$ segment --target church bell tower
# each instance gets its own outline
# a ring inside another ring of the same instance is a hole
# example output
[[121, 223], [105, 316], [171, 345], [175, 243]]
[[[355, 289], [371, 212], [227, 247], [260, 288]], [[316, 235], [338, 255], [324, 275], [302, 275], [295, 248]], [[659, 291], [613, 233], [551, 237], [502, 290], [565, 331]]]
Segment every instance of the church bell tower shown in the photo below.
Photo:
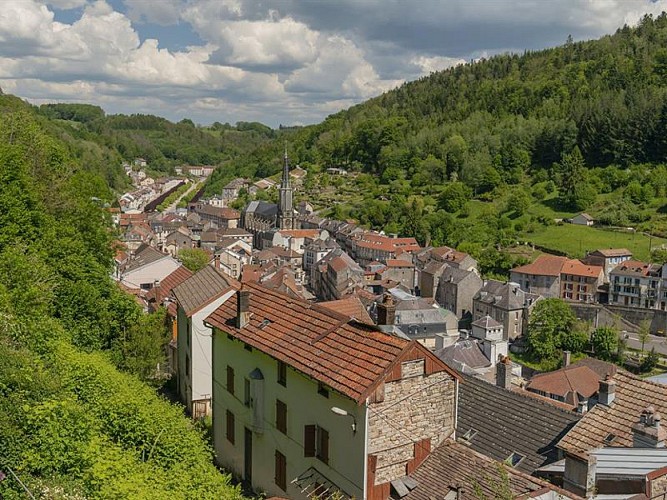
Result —
[[287, 153], [287, 149], [285, 148], [282, 180], [279, 192], [279, 202], [277, 220], [277, 227], [280, 229], [295, 229], [295, 219], [293, 205], [293, 190], [290, 183], [289, 170], [289, 163]]

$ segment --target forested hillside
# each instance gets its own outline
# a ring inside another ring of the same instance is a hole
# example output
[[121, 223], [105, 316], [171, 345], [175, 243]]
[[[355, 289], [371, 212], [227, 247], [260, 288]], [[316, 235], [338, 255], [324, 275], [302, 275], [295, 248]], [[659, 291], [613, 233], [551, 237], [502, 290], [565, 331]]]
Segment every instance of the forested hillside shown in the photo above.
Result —
[[[667, 35], [667, 16], [645, 17], [636, 28], [623, 27], [613, 35], [586, 42], [567, 42], [561, 47], [518, 55], [503, 55], [433, 74], [328, 118], [323, 123], [297, 131], [291, 138], [293, 159], [315, 173], [327, 167], [342, 167], [359, 174], [353, 182], [324, 175], [310, 180], [311, 197], [319, 208], [330, 208], [334, 217], [354, 217], [364, 224], [417, 237], [421, 241], [466, 246], [481, 257], [485, 248], [509, 248], [515, 241], [531, 241], [574, 255], [608, 241], [595, 231], [577, 237], [577, 251], [562, 246], [549, 227], [556, 220], [587, 210], [604, 227], [628, 227], [667, 236]], [[498, 268], [505, 268], [511, 263], [505, 259]], [[648, 257], [648, 241], [642, 256]], [[278, 154], [279, 144], [271, 152]]]
[[17, 476], [37, 498], [235, 498], [241, 495], [212, 464], [212, 453], [200, 431], [184, 416], [182, 409], [158, 397], [144, 368], [160, 356], [161, 344], [147, 345], [146, 334], [167, 335], [163, 322], [146, 319], [137, 304], [110, 279], [114, 236], [107, 213], [100, 207], [100, 201], [112, 201], [108, 184], [71, 151], [81, 143], [60, 140], [61, 125], [42, 119], [33, 108], [10, 96], [0, 96], [0, 469], [6, 477], [0, 484], [0, 497], [8, 499], [26, 498]]

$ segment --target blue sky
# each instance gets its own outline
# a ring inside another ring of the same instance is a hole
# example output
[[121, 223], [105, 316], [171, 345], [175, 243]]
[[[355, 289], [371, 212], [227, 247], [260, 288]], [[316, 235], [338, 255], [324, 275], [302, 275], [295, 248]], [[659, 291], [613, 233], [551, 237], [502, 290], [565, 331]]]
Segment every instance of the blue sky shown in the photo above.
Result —
[[657, 14], [667, 9], [666, 0], [226, 0], [3, 0], [0, 12], [0, 88], [36, 103], [63, 101], [99, 104], [109, 113], [152, 113], [176, 120], [187, 117], [201, 124], [258, 120], [271, 126], [315, 123], [334, 113], [408, 81], [471, 60], [509, 51], [520, 52], [562, 44], [569, 34], [576, 40], [588, 39], [611, 33], [624, 24], [634, 24], [646, 13]]

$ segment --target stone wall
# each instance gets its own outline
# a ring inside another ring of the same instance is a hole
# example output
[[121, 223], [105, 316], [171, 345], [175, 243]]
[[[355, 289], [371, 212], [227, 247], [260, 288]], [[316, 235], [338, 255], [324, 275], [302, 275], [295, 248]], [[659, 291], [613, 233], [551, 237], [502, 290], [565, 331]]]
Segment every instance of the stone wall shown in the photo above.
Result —
[[667, 333], [667, 311], [630, 307], [615, 305], [603, 305], [572, 303], [570, 305], [577, 317], [591, 322], [600, 326], [613, 326], [616, 322], [616, 314], [622, 318], [622, 329], [632, 332], [636, 332], [641, 322], [646, 320], [650, 322], [651, 333]]
[[424, 376], [424, 360], [405, 362], [402, 367], [402, 379], [385, 384], [383, 401], [369, 404], [369, 454], [377, 456], [375, 484], [381, 484], [406, 475], [406, 467], [415, 455], [415, 443], [430, 439], [430, 449], [434, 449], [453, 431], [455, 424], [455, 400], [456, 382], [448, 372], [438, 372], [428, 376]]

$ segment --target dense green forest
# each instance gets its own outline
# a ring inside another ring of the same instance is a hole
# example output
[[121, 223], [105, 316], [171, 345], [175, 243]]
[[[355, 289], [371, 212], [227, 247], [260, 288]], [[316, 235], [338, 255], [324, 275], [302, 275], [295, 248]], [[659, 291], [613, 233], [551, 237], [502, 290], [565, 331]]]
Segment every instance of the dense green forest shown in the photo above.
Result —
[[120, 290], [110, 277], [114, 235], [107, 212], [102, 209], [100, 201], [110, 201], [111, 192], [106, 182], [91, 169], [82, 167], [81, 159], [71, 153], [75, 143], [61, 140], [59, 125], [47, 122], [34, 108], [11, 96], [0, 96], [0, 469], [7, 478], [0, 482], [0, 497], [8, 499], [26, 498], [17, 477], [36, 498], [238, 498], [240, 493], [229, 485], [229, 478], [214, 467], [211, 450], [202, 434], [184, 414], [182, 408], [166, 401], [155, 392], [155, 365], [164, 358], [162, 347], [167, 334], [163, 313], [146, 317], [131, 297]]

